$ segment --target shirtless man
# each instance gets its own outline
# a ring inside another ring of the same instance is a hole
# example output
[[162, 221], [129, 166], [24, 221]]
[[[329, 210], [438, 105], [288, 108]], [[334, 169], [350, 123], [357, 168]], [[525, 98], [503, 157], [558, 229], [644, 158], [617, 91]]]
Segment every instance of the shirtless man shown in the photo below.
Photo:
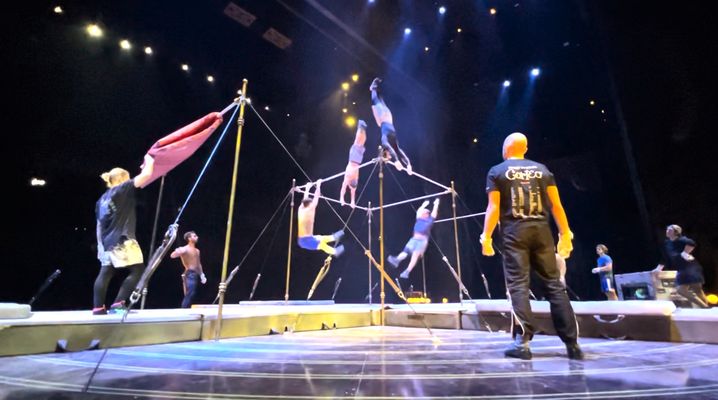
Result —
[[330, 246], [329, 243], [339, 241], [344, 234], [342, 230], [338, 231], [331, 235], [314, 235], [313, 231], [316, 207], [318, 203], [321, 193], [320, 189], [322, 180], [320, 179], [315, 182], [316, 187], [313, 199], [310, 199], [309, 191], [312, 183], [307, 183], [303, 199], [297, 211], [298, 225], [298, 235], [297, 242], [299, 247], [310, 250], [321, 250], [330, 255], [338, 257], [342, 254], [345, 246], [341, 245], [334, 247]]
[[365, 150], [366, 134], [366, 129], [367, 125], [365, 121], [359, 120], [354, 142], [354, 143], [350, 149], [348, 163], [345, 171], [344, 178], [340, 193], [340, 201], [342, 206], [345, 205], [345, 197], [346, 189], [349, 188], [351, 200], [350, 205], [353, 209], [355, 206], [355, 195], [358, 184], [359, 176], [359, 165], [362, 163]]
[[196, 293], [198, 277], [204, 285], [207, 280], [202, 268], [200, 257], [200, 251], [196, 246], [198, 239], [197, 234], [193, 231], [187, 231], [184, 235], [187, 244], [174, 250], [169, 257], [174, 258], [180, 258], [185, 270], [182, 276], [184, 296], [182, 303], [182, 308], [190, 308], [194, 297]]

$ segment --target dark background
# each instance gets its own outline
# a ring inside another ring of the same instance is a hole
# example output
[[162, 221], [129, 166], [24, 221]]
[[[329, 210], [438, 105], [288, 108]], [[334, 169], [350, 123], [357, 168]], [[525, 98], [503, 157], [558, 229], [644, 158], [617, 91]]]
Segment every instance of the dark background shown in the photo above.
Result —
[[[245, 77], [249, 80], [249, 96], [271, 129], [313, 179], [343, 171], [355, 129], [344, 126], [342, 109], [369, 122], [367, 160], [379, 142], [379, 131], [371, 115], [368, 86], [374, 76], [384, 77], [386, 101], [393, 111], [400, 142], [419, 172], [445, 184], [456, 182], [458, 215], [485, 210], [484, 182], [487, 169], [501, 161], [500, 144], [508, 133], [519, 130], [529, 136], [529, 157], [545, 163], [554, 171], [575, 238], [573, 255], [568, 261], [568, 285], [583, 299], [602, 299], [598, 279], [589, 272], [595, 263], [595, 244], [608, 245], [616, 273], [647, 271], [657, 264], [665, 226], [676, 222], [699, 244], [694, 254], [704, 267], [707, 293], [718, 291], [718, 213], [715, 208], [714, 142], [715, 100], [715, 13], [707, 3], [668, 4], [616, 1], [446, 1], [234, 1], [258, 18], [248, 29], [223, 13], [227, 1], [74, 1], [61, 16], [52, 12], [55, 3], [30, 2], [7, 14], [2, 30], [5, 103], [4, 122], [5, 164], [9, 169], [4, 279], [0, 279], [0, 301], [27, 302], [48, 275], [58, 267], [63, 273], [35, 305], [36, 309], [89, 309], [97, 266], [94, 233], [94, 203], [105, 189], [98, 175], [118, 165], [136, 175], [146, 149], [159, 138], [231, 102]], [[247, 299], [257, 272], [263, 273], [254, 299], [283, 299], [289, 218], [288, 207], [280, 207], [276, 220], [267, 225], [294, 179], [305, 183], [302, 173], [252, 111], [246, 112], [228, 269], [238, 264], [263, 228], [267, 228], [227, 292], [228, 303]], [[180, 233], [196, 230], [209, 283], [201, 288], [197, 302], [211, 302], [220, 279], [236, 128], [233, 123], [180, 220]], [[480, 274], [485, 273], [493, 297], [505, 297], [500, 258], [481, 258], [478, 240], [483, 218], [461, 220], [459, 230], [462, 275], [473, 298], [487, 298]], [[347, 254], [336, 261], [314, 299], [330, 298], [335, 281], [342, 276], [337, 302], [362, 302], [367, 292], [367, 262], [354, 238], [346, 235]], [[159, 217], [158, 237], [175, 218], [225, 125], [192, 157], [167, 176]], [[457, 300], [457, 289], [441, 258], [443, 252], [456, 266], [452, 224], [436, 224], [425, 262], [427, 290], [433, 301]], [[180, 262], [166, 259], [151, 280], [148, 307], [177, 307], [181, 301]], [[325, 256], [293, 247], [290, 298], [303, 300]], [[386, 252], [396, 255], [410, 235], [415, 212], [407, 205], [386, 210]], [[384, 176], [386, 203], [440, 191], [435, 186], [390, 169]], [[159, 182], [139, 192], [138, 233], [143, 250], [149, 250]], [[330, 233], [342, 226], [325, 203], [318, 210], [315, 233]], [[365, 214], [357, 209], [348, 226], [366, 246], [368, 232]], [[261, 37], [270, 26], [293, 40], [284, 51]], [[378, 201], [377, 175], [373, 175], [360, 204]], [[83, 28], [92, 21], [106, 29], [102, 39], [89, 39]], [[355, 72], [361, 77], [345, 97], [339, 86]], [[339, 179], [323, 185], [324, 194], [338, 198]], [[443, 197], [439, 218], [451, 216], [450, 197]], [[131, 40], [135, 47], [127, 54], [116, 45], [122, 37]], [[410, 277], [414, 288], [422, 288], [421, 268]], [[48, 180], [45, 187], [30, 187], [31, 176]], [[542, 75], [531, 80], [528, 71], [540, 66]], [[156, 53], [146, 57], [142, 46], [151, 45]], [[192, 67], [188, 74], [179, 69], [184, 61]], [[437, 13], [439, 4], [448, 7], [445, 16]], [[204, 80], [207, 73], [216, 76], [213, 85]], [[362, 189], [371, 169], [363, 169]], [[402, 32], [407, 25], [414, 31], [406, 38]], [[115, 295], [119, 278], [107, 295]], [[347, 219], [349, 208], [337, 211]], [[513, 84], [502, 89], [505, 78]]]

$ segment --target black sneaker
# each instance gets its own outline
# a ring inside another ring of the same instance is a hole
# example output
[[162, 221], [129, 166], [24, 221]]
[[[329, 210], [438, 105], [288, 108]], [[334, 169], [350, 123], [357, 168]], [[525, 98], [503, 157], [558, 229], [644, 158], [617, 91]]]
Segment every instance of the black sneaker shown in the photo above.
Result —
[[576, 343], [572, 344], [568, 344], [566, 345], [567, 355], [568, 358], [574, 360], [583, 360], [585, 357], [583, 352], [579, 345]]
[[92, 314], [95, 315], [106, 315], [107, 313], [107, 311], [104, 305], [101, 307], [93, 308], [92, 310]]
[[388, 263], [394, 267], [394, 268], [398, 268], [399, 262], [398, 258], [394, 256], [390, 255], [387, 258]]
[[126, 312], [128, 308], [127, 307], [124, 300], [119, 302], [113, 303], [108, 311], [109, 314], [121, 314]]
[[532, 354], [530, 348], [526, 346], [517, 345], [513, 342], [504, 352], [505, 357], [516, 358], [524, 360], [532, 360]]

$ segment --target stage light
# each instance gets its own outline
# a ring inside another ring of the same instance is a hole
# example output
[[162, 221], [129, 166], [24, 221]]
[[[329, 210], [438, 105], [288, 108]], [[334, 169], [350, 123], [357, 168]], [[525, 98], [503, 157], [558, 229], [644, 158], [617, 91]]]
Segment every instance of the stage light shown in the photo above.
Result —
[[347, 116], [344, 121], [346, 125], [350, 128], [352, 128], [356, 125], [356, 121], [355, 117], [351, 116]]
[[511, 83], [509, 80], [505, 80], [503, 83], [503, 87], [508, 88], [506, 87], [510, 87]]
[[95, 38], [103, 36], [103, 32], [101, 28], [97, 25], [95, 24], [91, 24], [86, 27], [86, 31], [89, 35], [91, 37], [95, 37]]
[[590, 100], [589, 102], [590, 106], [594, 106], [595, 105], [595, 101], [594, 100]]
[[269, 106], [265, 106], [264, 108], [267, 112], [268, 110], [269, 112], [270, 108]]
[[443, 298], [442, 299], [442, 303], [448, 303], [448, 299], [445, 297]]
[[428, 46], [424, 48], [424, 51], [427, 52], [429, 51], [429, 47]]
[[404, 35], [408, 35], [411, 34], [412, 30], [411, 29], [407, 27], [407, 28], [404, 29]]
[[472, 142], [476, 144], [477, 142], [478, 144], [478, 138], [473, 138]]
[[718, 295], [714, 294], [708, 294], [706, 297], [707, 300], [709, 304], [713, 305], [717, 305], [718, 303]]
[[438, 10], [441, 15], [445, 14], [446, 10], [446, 8], [444, 6], [440, 6]]
[[185, 71], [189, 71], [190, 68], [188, 64], [182, 64], [181, 67], [182, 70]]
[[345, 91], [348, 91], [350, 88], [350, 86], [348, 82], [345, 82], [341, 83], [341, 89]]
[[490, 8], [489, 12], [490, 12], [491, 15], [495, 15], [497, 12], [498, 11], [494, 8]]
[[132, 47], [131, 43], [126, 39], [122, 39], [119, 44], [122, 49], [125, 50], [130, 50]]
[[352, 102], [353, 105], [356, 105], [356, 102]]
[[462, 31], [463, 30], [459, 27], [458, 29], [457, 27], [457, 33], [461, 33]]
[[290, 114], [288, 113], [287, 112], [286, 117], [290, 117]]
[[348, 109], [347, 108], [343, 108], [342, 111], [343, 113], [347, 113], [348, 111]]
[[64, 11], [61, 6], [56, 6], [55, 8], [54, 6], [53, 12], [57, 14], [62, 14]]
[[46, 182], [44, 179], [37, 178], [33, 177], [32, 179], [31, 177], [30, 184], [32, 186], [45, 186]]
[[602, 109], [601, 112], [603, 114], [605, 114], [605, 110]]
[[207, 79], [208, 82], [212, 83], [216, 80], [215, 79], [212, 75], [208, 75], [206, 79]]
[[530, 73], [531, 73], [531, 76], [535, 77], [539, 76], [540, 72], [540, 69], [538, 68], [533, 68]]
[[354, 82], [358, 82], [359, 78], [359, 75], [357, 74], [353, 74], [351, 77], [352, 81]]
[[147, 46], [144, 49], [145, 54], [150, 55], [154, 54], [153, 53], [153, 51], [151, 47]]

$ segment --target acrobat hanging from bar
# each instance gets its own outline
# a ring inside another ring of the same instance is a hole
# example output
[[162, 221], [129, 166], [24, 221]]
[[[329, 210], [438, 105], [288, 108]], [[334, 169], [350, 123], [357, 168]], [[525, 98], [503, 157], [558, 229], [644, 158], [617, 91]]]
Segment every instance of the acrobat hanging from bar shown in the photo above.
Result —
[[313, 232], [315, 217], [315, 213], [321, 193], [321, 189], [322, 178], [315, 182], [316, 187], [312, 200], [309, 193], [312, 183], [310, 182], [305, 186], [303, 199], [297, 211], [298, 225], [298, 235], [297, 242], [299, 247], [310, 250], [320, 250], [335, 257], [339, 257], [344, 251], [344, 246], [340, 245], [333, 247], [328, 243], [337, 242], [344, 236], [344, 231], [340, 230], [331, 235], [314, 235]]
[[400, 147], [398, 141], [393, 123], [393, 115], [381, 96], [378, 94], [379, 84], [383, 81], [379, 78], [375, 78], [372, 82], [370, 86], [372, 107], [372, 111], [378, 126], [381, 128], [381, 141], [385, 154], [388, 154], [394, 161], [395, 167], [399, 170], [406, 169], [408, 174], [412, 175], [412, 167], [409, 159]]
[[408, 279], [410, 273], [416, 265], [418, 261], [423, 255], [427, 249], [431, 228], [437, 216], [440, 199], [436, 198], [433, 203], [433, 210], [430, 212], [427, 207], [430, 201], [424, 201], [417, 211], [416, 216], [416, 221], [413, 230], [414, 230], [412, 238], [406, 244], [402, 252], [397, 256], [388, 255], [388, 261], [393, 267], [398, 268], [399, 264], [411, 254], [410, 262], [406, 270], [401, 273], [400, 277], [404, 279]]

